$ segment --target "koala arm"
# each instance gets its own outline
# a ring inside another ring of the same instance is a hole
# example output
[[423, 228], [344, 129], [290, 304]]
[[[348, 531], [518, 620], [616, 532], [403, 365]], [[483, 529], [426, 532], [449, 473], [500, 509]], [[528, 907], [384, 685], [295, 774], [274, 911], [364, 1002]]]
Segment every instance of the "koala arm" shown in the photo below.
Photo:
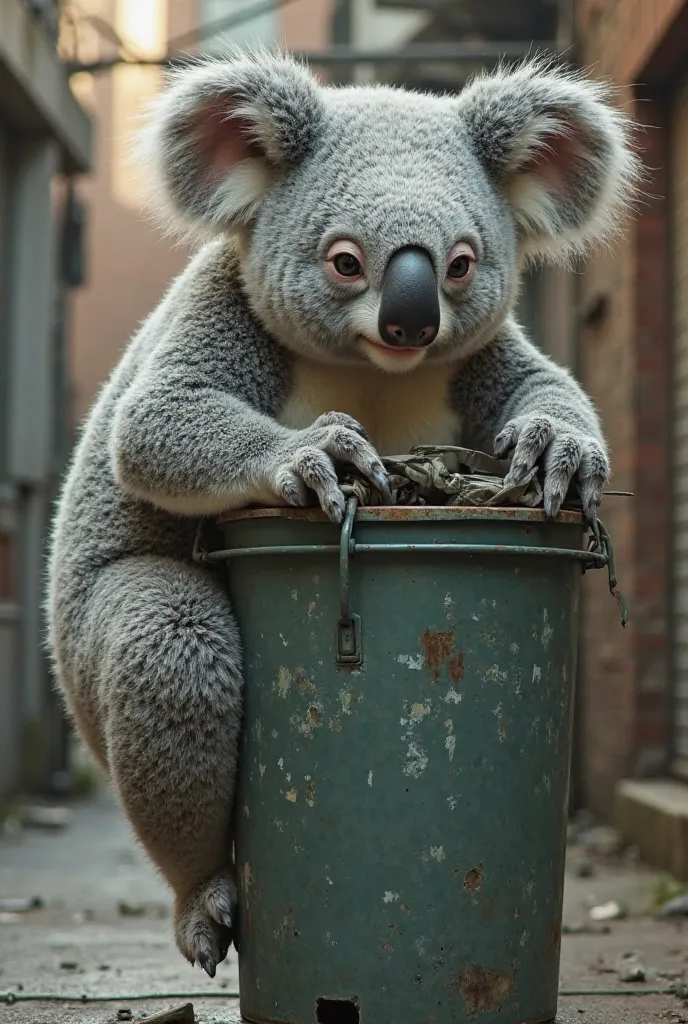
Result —
[[331, 519], [341, 522], [345, 501], [337, 483], [336, 461], [352, 462], [386, 494], [388, 488], [385, 469], [359, 424], [346, 415], [328, 412], [303, 431], [281, 426], [276, 417], [291, 385], [289, 356], [255, 320], [238, 283], [238, 265], [221, 248], [201, 255], [176, 285], [143, 329], [138, 343], [147, 346], [147, 355], [115, 409], [110, 446], [115, 476], [121, 487], [132, 495], [175, 514], [202, 516], [257, 503], [272, 505], [308, 505], [313, 491]]
[[489, 451], [492, 447], [497, 457], [512, 456], [507, 483], [518, 482], [540, 459], [543, 464], [545, 509], [549, 516], [556, 515], [575, 475], [586, 515], [594, 520], [610, 470], [608, 455], [599, 419], [591, 402], [567, 370], [551, 361], [526, 339], [519, 326], [508, 320], [497, 336], [463, 364], [452, 384], [453, 403], [462, 416], [467, 433], [477, 445]]
[[270, 459], [289, 433], [273, 419], [253, 409], [249, 404], [204, 380], [202, 374], [192, 374], [189, 368], [153, 364], [143, 377], [132, 386], [120, 401], [115, 419], [112, 444], [116, 477], [121, 486], [132, 495], [173, 513], [191, 515], [211, 515], [267, 497]]

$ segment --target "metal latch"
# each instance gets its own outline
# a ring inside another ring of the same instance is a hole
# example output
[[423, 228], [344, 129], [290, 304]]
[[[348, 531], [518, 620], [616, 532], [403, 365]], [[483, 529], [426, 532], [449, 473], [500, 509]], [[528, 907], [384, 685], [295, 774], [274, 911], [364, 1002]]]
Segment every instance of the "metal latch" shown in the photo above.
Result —
[[348, 500], [340, 537], [340, 617], [336, 631], [336, 663], [344, 667], [359, 666], [363, 661], [362, 642], [362, 625], [360, 616], [351, 613], [349, 599], [350, 556], [355, 552], [355, 543], [352, 538], [353, 525], [357, 506], [357, 499], [353, 496]]

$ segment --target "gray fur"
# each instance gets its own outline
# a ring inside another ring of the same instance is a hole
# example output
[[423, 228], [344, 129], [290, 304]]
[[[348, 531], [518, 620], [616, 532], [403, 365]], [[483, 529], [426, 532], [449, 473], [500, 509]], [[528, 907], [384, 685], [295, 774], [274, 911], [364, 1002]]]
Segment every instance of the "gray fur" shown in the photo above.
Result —
[[[290, 58], [261, 52], [205, 62], [177, 74], [157, 103], [143, 144], [158, 195], [174, 223], [210, 236], [132, 341], [89, 416], [61, 497], [52, 544], [49, 599], [50, 639], [61, 686], [81, 733], [111, 775], [120, 800], [145, 848], [176, 892], [176, 936], [182, 953], [212, 974], [228, 948], [236, 896], [231, 859], [231, 816], [242, 686], [241, 645], [233, 613], [218, 580], [190, 562], [196, 519], [253, 503], [306, 504], [314, 495], [331, 518], [340, 522], [344, 505], [333, 463], [352, 461], [385, 493], [384, 469], [365, 429], [351, 414], [356, 395], [343, 393], [340, 408], [297, 423], [306, 370], [327, 386], [349, 378], [382, 393], [391, 378], [362, 339], [375, 341], [382, 274], [390, 256], [399, 247], [415, 243], [428, 249], [440, 280], [453, 242], [468, 239], [476, 252], [476, 273], [470, 285], [440, 287], [442, 321], [438, 338], [405, 378], [421, 391], [446, 378], [447, 389], [426, 395], [426, 415], [444, 403], [456, 436], [425, 439], [461, 441], [512, 456], [512, 479], [544, 459], [546, 510], [553, 515], [575, 475], [588, 513], [594, 514], [610, 467], [595, 410], [570, 375], [532, 348], [511, 316], [524, 260], [535, 253], [559, 258], [605, 236], [636, 174], [624, 119], [604, 104], [598, 87], [545, 66], [530, 66], [480, 79], [457, 98], [437, 98], [384, 88], [322, 88]], [[331, 240], [353, 237], [367, 254], [367, 282], [344, 288], [324, 272], [323, 261]], [[422, 416], [412, 402], [394, 427], [400, 446]]]

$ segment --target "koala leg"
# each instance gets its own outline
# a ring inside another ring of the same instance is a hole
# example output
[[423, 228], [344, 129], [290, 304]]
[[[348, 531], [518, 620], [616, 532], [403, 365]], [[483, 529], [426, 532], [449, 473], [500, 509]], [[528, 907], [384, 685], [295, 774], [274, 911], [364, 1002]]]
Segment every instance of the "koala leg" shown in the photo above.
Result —
[[85, 634], [95, 682], [107, 763], [118, 797], [141, 843], [173, 889], [176, 897], [175, 930], [179, 950], [192, 964], [197, 962], [213, 977], [232, 940], [237, 896], [231, 855], [231, 823], [241, 712], [242, 682], [240, 637], [226, 593], [211, 573], [171, 559], [148, 556], [127, 558], [103, 570], [92, 594], [88, 627]]

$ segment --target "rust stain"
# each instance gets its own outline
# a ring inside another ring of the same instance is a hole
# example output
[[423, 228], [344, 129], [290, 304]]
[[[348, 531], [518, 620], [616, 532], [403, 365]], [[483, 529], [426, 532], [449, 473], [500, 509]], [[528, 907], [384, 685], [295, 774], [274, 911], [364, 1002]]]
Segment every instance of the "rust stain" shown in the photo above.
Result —
[[561, 936], [562, 932], [561, 923], [558, 921], [553, 921], [550, 925], [548, 932], [548, 945], [553, 950], [558, 950], [561, 944]]
[[484, 881], [484, 870], [479, 866], [468, 871], [465, 876], [463, 884], [465, 889], [470, 892], [476, 892], [481, 889]]
[[500, 1009], [504, 1000], [513, 993], [515, 981], [515, 972], [503, 973], [491, 971], [480, 965], [471, 964], [457, 972], [456, 980], [468, 1013], [472, 1015]]
[[319, 726], [321, 724], [322, 718], [320, 711], [315, 705], [310, 705], [307, 711], [307, 715], [312, 727], [314, 728]]
[[449, 675], [454, 682], [458, 682], [463, 678], [464, 672], [464, 653], [458, 653], [449, 661], [448, 665]]
[[419, 639], [424, 651], [426, 669], [433, 673], [435, 680], [439, 679], [441, 666], [454, 654], [455, 630], [432, 632], [427, 628]]

